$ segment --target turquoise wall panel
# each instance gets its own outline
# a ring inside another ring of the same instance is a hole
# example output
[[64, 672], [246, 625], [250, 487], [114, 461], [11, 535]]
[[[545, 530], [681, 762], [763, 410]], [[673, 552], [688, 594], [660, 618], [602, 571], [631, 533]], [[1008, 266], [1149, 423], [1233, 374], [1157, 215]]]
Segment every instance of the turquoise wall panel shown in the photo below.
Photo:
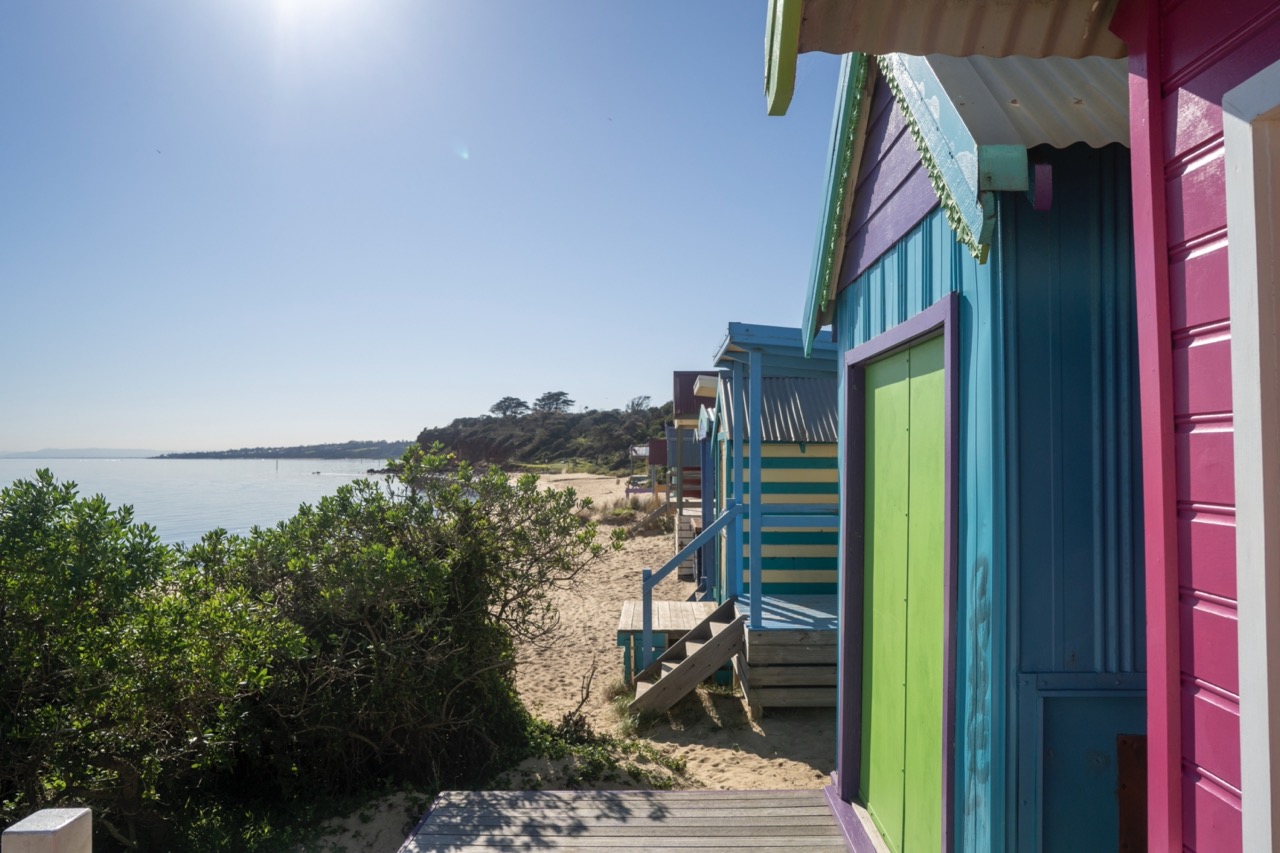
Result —
[[[1064, 150], [1038, 149], [1035, 154], [1054, 168], [1054, 201], [1050, 211], [1036, 212], [1023, 196], [1002, 199], [1000, 228], [1009, 358], [1006, 370], [1008, 408], [1009, 544], [1011, 667], [1020, 687], [1012, 697], [1018, 726], [1010, 745], [1018, 783], [1010, 795], [1019, 849], [1097, 849], [1096, 840], [1108, 836], [1114, 846], [1119, 818], [1114, 791], [1116, 736], [1144, 733], [1143, 701], [1145, 661], [1144, 575], [1135, 302], [1128, 151], [1119, 145], [1097, 150], [1080, 144]], [[1097, 778], [1083, 778], [1069, 763], [1087, 751]], [[1072, 808], [1089, 820], [1064, 819]]]
[[[957, 477], [958, 509], [956, 647], [956, 728], [954, 834], [957, 849], [969, 851], [1004, 851], [1005, 752], [1003, 743], [993, 735], [1003, 727], [1006, 683], [992, 675], [1005, 666], [1001, 655], [1005, 573], [1004, 532], [996, 521], [1004, 516], [1003, 429], [1004, 386], [1000, 378], [1004, 324], [999, 280], [993, 264], [979, 265], [955, 238], [937, 209], [838, 296], [834, 326], [840, 349], [848, 350], [896, 326], [953, 292], [959, 295], [959, 384]], [[840, 435], [845, 436], [844, 376], [842, 371]]]
[[1010, 562], [1015, 573], [1029, 579], [1017, 588], [1020, 668], [1032, 672], [1138, 672], [1145, 669], [1139, 422], [1134, 283], [1127, 151], [1117, 146], [1099, 151], [1077, 146], [1052, 154], [1056, 173], [1054, 206], [1049, 212], [1035, 212], [1025, 199], [1011, 198], [1002, 207], [1003, 264], [1008, 312], [1009, 461], [1012, 504]]
[[1019, 849], [1039, 850], [1043, 853], [1118, 850], [1119, 823], [1115, 800], [1119, 783], [1114, 729], [1139, 732], [1145, 729], [1145, 697], [1141, 694], [1114, 694], [1077, 692], [1042, 696], [1043, 721], [1044, 788], [1056, 794], [1045, 799], [1041, 836], [1037, 842], [1022, 845]]

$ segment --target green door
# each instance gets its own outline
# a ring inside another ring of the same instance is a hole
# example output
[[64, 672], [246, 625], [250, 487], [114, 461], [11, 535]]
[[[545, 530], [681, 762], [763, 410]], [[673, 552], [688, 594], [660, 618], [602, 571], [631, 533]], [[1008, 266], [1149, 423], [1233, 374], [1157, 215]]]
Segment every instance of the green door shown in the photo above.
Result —
[[944, 377], [943, 340], [940, 336], [866, 366], [865, 580], [862, 763], [859, 793], [889, 846], [898, 853], [941, 850], [942, 725], [943, 719], [944, 447]]

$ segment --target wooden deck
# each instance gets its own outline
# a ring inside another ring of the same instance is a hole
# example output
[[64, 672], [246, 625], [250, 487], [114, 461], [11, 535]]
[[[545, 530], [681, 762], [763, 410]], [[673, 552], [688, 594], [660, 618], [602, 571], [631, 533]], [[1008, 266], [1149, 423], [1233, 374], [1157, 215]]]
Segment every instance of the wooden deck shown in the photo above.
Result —
[[654, 853], [753, 851], [757, 853], [846, 853], [844, 835], [822, 790], [798, 791], [609, 791], [443, 792], [401, 849], [399, 853], [479, 853], [483, 851], [560, 851], [614, 853], [633, 850]]
[[[715, 611], [717, 603], [713, 601], [676, 601], [654, 600], [652, 604], [653, 614], [653, 631], [656, 644], [662, 649], [676, 641]], [[617, 629], [616, 642], [623, 650], [623, 662], [624, 678], [628, 683], [638, 668], [637, 652], [643, 628], [643, 602], [639, 600], [624, 601]]]
[[[653, 600], [653, 629], [655, 633], [684, 633], [688, 631], [712, 613], [718, 605], [715, 601], [675, 601]], [[643, 602], [639, 600], [624, 601], [618, 627], [618, 633], [640, 633], [643, 627]]]
[[[835, 707], [837, 703], [838, 661], [838, 638], [837, 595], [766, 595], [762, 601], [762, 626], [758, 629], [747, 628], [745, 652], [734, 659], [734, 671], [752, 717], [759, 718], [767, 708], [810, 707]], [[743, 595], [736, 602], [736, 612], [750, 618], [750, 595]]]
[[[838, 597], [834, 595], [764, 595], [762, 602], [762, 630], [782, 630], [836, 631], [838, 627]], [[739, 613], [750, 617], [751, 594], [743, 594], [737, 600], [736, 605]]]

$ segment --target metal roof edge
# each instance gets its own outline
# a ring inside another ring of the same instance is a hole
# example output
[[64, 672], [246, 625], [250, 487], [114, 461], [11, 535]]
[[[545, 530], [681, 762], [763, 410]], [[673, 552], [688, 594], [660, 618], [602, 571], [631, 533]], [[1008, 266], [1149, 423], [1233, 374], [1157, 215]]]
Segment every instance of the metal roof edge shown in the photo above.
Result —
[[878, 58], [880, 67], [901, 110], [948, 222], [956, 237], [981, 264], [985, 262], [994, 231], [995, 217], [994, 191], [1026, 190], [1028, 185], [1026, 147], [1018, 145], [979, 145], [926, 57], [890, 54]]
[[836, 289], [835, 284], [840, 269], [839, 254], [854, 193], [852, 185], [861, 160], [861, 138], [865, 133], [867, 105], [866, 91], [871, 64], [864, 53], [852, 53], [843, 57], [832, 127], [826, 189], [826, 209], [816, 237], [813, 261], [801, 328], [806, 356], [811, 355], [815, 335], [823, 323]]

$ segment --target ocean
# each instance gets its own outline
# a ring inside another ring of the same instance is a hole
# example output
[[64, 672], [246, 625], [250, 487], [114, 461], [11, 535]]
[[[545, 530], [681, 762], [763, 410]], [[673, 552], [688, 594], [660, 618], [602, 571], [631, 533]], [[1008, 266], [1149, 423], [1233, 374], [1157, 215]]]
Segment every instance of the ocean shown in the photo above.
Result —
[[165, 543], [195, 542], [208, 531], [220, 527], [234, 534], [247, 534], [253, 526], [267, 527], [292, 516], [302, 502], [314, 504], [322, 497], [333, 493], [343, 484], [362, 477], [380, 479], [382, 475], [366, 475], [368, 469], [385, 467], [385, 460], [179, 460], [130, 458], [116, 459], [26, 459], [0, 458], [0, 486], [6, 486], [16, 480], [33, 478], [37, 469], [48, 468], [59, 481], [74, 481], [82, 498], [101, 493], [113, 507], [133, 505], [135, 521], [151, 524]]

